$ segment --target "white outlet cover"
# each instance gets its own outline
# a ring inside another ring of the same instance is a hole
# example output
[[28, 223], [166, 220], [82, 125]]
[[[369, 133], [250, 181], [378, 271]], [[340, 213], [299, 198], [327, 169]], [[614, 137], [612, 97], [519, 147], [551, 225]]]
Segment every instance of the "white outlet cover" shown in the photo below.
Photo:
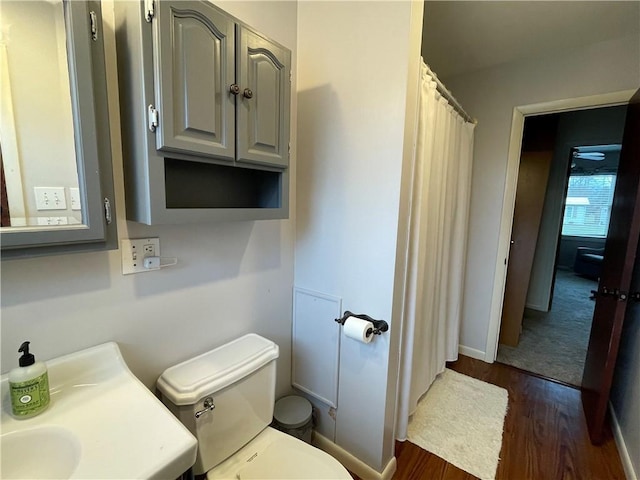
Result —
[[122, 271], [123, 275], [146, 272], [160, 269], [160, 267], [154, 268], [144, 268], [144, 258], [150, 256], [160, 256], [159, 237], [153, 238], [125, 239], [121, 239]]

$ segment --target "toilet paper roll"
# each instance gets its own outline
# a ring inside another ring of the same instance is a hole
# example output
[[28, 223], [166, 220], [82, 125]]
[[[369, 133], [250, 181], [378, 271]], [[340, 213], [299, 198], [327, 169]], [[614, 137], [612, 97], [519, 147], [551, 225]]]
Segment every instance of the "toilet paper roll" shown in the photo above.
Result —
[[344, 334], [348, 337], [363, 343], [370, 343], [373, 338], [373, 324], [369, 321], [364, 320], [356, 317], [349, 316], [344, 323]]

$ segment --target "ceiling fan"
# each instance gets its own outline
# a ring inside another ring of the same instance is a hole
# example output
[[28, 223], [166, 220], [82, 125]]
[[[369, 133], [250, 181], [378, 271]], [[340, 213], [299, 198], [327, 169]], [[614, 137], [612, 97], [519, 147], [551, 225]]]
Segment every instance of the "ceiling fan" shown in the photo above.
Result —
[[573, 158], [575, 159], [595, 161], [601, 161], [605, 159], [605, 154], [601, 152], [585, 152], [573, 151]]

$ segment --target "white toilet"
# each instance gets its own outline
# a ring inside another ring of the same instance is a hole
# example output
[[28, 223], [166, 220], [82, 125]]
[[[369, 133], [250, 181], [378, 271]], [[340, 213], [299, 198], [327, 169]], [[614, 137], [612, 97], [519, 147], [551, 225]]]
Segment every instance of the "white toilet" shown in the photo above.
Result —
[[298, 439], [269, 427], [273, 414], [275, 399], [276, 361], [280, 352], [276, 344], [255, 334], [248, 334], [202, 355], [167, 369], [160, 377], [157, 384], [165, 404], [187, 427], [198, 440], [198, 453], [193, 469], [195, 475], [207, 474], [207, 479], [337, 479], [352, 480], [350, 474], [338, 461], [326, 453]]

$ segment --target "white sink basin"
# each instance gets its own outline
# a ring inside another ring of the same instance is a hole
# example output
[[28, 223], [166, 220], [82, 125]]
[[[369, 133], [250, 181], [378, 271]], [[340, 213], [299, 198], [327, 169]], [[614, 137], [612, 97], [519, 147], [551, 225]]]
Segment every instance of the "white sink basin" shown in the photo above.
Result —
[[2, 453], [1, 468], [1, 478], [31, 479], [44, 478], [68, 479], [76, 469], [79, 463], [81, 451], [79, 442], [76, 436], [64, 428], [52, 426], [44, 426], [7, 433], [1, 436], [0, 449]]
[[86, 478], [121, 479], [163, 478], [174, 479], [193, 465], [196, 457], [196, 439], [128, 369], [115, 343], [108, 343], [46, 362], [48, 366], [51, 402], [47, 410], [35, 417], [18, 420], [11, 415], [7, 375], [1, 377], [2, 400], [0, 449], [0, 479]]

